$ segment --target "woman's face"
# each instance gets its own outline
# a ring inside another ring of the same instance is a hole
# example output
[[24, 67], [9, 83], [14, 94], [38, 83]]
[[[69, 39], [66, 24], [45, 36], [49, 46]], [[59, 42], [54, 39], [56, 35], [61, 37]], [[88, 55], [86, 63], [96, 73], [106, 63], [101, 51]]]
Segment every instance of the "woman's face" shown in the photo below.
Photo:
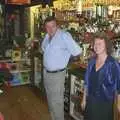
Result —
[[105, 40], [104, 39], [96, 38], [95, 39], [94, 46], [94, 50], [97, 55], [104, 54], [102, 53], [107, 53], [106, 49]]

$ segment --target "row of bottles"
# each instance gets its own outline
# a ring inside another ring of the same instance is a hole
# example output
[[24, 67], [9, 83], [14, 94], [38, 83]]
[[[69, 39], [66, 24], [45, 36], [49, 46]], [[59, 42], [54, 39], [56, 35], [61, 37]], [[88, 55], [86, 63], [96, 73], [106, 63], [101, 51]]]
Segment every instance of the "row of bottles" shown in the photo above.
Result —
[[113, 57], [115, 57], [120, 63], [120, 38], [118, 38], [114, 40], [113, 43], [113, 55], [112, 53]]
[[0, 3], [0, 40], [2, 40], [4, 36], [4, 18], [3, 14], [4, 12], [4, 8], [3, 4]]
[[70, 97], [69, 99], [70, 95], [70, 83], [69, 79], [68, 70], [66, 73], [64, 87], [64, 110], [67, 114], [68, 113], [70, 108], [69, 107], [70, 101]]

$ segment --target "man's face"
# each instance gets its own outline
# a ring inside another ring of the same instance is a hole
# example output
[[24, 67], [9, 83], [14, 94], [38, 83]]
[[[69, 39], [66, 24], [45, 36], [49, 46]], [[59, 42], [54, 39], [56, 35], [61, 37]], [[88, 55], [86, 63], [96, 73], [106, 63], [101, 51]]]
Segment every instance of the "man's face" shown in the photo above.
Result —
[[45, 28], [47, 32], [50, 36], [54, 36], [54, 34], [55, 34], [57, 30], [57, 26], [56, 21], [49, 21], [51, 22], [47, 22], [45, 25]]

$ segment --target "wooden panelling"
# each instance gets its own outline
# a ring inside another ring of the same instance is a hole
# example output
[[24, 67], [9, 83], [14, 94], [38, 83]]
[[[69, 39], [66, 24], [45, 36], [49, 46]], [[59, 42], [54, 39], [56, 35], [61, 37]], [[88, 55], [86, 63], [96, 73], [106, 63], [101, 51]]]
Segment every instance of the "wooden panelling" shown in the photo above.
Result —
[[28, 4], [32, 1], [30, 0], [6, 0], [6, 3], [9, 4]]

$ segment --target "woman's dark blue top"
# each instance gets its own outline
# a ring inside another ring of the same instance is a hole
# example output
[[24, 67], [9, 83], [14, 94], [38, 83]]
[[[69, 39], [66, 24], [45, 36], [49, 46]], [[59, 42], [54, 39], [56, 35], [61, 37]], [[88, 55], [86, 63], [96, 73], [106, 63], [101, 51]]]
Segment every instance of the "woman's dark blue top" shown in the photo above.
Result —
[[86, 72], [85, 77], [85, 86], [87, 90], [87, 97], [93, 98], [94, 100], [103, 101], [111, 101], [113, 100], [115, 95], [115, 91], [117, 91], [119, 95], [120, 93], [120, 67], [118, 63], [113, 57], [109, 56], [108, 56], [103, 66], [97, 71], [96, 72], [95, 66], [96, 62], [96, 58], [92, 58], [89, 62]]

